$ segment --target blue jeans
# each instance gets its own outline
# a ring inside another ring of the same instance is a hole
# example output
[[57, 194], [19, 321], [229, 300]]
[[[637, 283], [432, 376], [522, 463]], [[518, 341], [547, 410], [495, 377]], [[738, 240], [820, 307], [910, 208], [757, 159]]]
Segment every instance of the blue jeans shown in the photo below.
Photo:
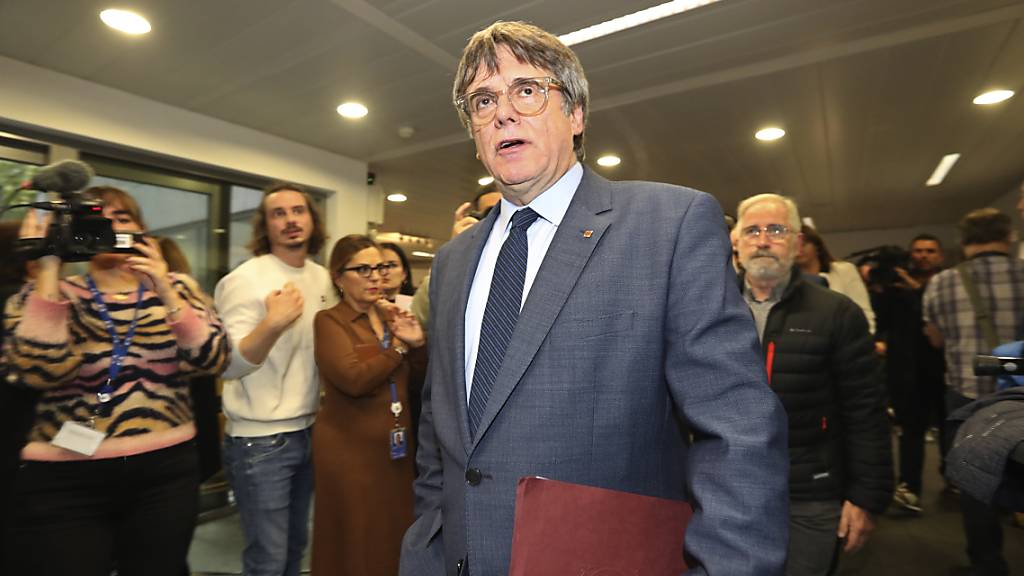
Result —
[[299, 576], [302, 557], [308, 541], [308, 526], [310, 505], [313, 491], [313, 471], [311, 455], [311, 427], [299, 431], [259, 437], [238, 437], [226, 436], [224, 450], [225, 470], [237, 502], [246, 543], [243, 553], [243, 575], [248, 576]]

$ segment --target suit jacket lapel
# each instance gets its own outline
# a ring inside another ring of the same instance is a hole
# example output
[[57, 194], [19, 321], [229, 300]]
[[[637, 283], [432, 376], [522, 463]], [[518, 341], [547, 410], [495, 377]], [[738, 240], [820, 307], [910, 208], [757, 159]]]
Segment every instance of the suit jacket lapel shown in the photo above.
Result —
[[470, 238], [461, 251], [454, 255], [450, 265], [452, 272], [457, 275], [453, 286], [462, 286], [454, 309], [459, 314], [453, 319], [455, 340], [453, 347], [449, 348], [455, 350], [455, 355], [452, 359], [455, 375], [456, 394], [460, 404], [457, 410], [461, 438], [468, 455], [471, 442], [468, 419], [468, 399], [466, 395], [465, 348], [465, 317], [470, 293], [478, 264], [491, 229], [498, 216], [498, 210], [491, 210], [482, 223], [465, 232]]
[[585, 167], [583, 178], [545, 256], [518, 320], [477, 431], [473, 446], [477, 444], [526, 371], [576, 283], [582, 271], [611, 222], [611, 184]]

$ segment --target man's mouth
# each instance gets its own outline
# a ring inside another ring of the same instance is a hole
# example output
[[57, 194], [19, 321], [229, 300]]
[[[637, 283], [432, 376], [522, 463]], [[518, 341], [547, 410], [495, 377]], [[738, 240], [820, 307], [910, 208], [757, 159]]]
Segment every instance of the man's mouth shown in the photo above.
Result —
[[525, 141], [521, 139], [506, 139], [499, 142], [497, 146], [497, 151], [501, 152], [513, 149], [525, 144]]
[[298, 234], [302, 232], [302, 228], [289, 228], [284, 231], [284, 234], [290, 235], [294, 234]]

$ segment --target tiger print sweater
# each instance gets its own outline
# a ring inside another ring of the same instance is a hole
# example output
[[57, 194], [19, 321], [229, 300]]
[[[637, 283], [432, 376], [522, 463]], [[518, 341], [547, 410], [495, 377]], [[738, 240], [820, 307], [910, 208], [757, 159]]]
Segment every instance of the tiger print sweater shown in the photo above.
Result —
[[[61, 301], [51, 301], [33, 294], [34, 284], [29, 283], [6, 303], [5, 316], [6, 335], [3, 349], [10, 367], [8, 383], [42, 391], [22, 459], [48, 461], [102, 459], [145, 453], [187, 441], [195, 435], [187, 378], [199, 374], [220, 374], [229, 358], [229, 342], [209, 299], [190, 276], [170, 273], [169, 280], [184, 304], [176, 321], [171, 322], [159, 297], [152, 291], [143, 291], [136, 332], [117, 379], [111, 401], [100, 412], [97, 393], [107, 379], [114, 345], [83, 276], [73, 276], [60, 281]], [[96, 453], [89, 457], [50, 444], [66, 421], [88, 424], [93, 417], [95, 429], [107, 434]], [[102, 294], [119, 337], [124, 338], [135, 315], [137, 292]]]

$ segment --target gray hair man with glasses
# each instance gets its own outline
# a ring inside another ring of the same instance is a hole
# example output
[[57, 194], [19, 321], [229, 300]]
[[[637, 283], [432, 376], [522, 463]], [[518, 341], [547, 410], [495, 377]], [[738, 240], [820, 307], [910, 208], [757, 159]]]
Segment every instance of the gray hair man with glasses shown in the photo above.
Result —
[[587, 81], [577, 56], [554, 36], [529, 24], [499, 22], [472, 36], [455, 75], [453, 103], [503, 198], [487, 216], [443, 247], [435, 259], [430, 282], [430, 362], [423, 400], [418, 457], [416, 520], [403, 541], [401, 575], [490, 576], [509, 572], [517, 480], [536, 476], [661, 497], [691, 500], [695, 511], [678, 558], [687, 557], [692, 574], [770, 575], [781, 573], [786, 543], [785, 424], [781, 406], [766, 385], [753, 323], [736, 286], [722, 213], [712, 196], [681, 187], [644, 182], [609, 182], [581, 164], [588, 103]]
[[847, 297], [804, 278], [794, 263], [801, 241], [799, 209], [791, 199], [775, 194], [762, 194], [745, 199], [738, 207], [737, 239], [743, 295], [754, 316], [762, 346], [770, 384], [789, 415], [790, 495], [790, 537], [786, 576], [824, 576], [835, 572], [841, 548], [850, 553], [862, 547], [875, 524], [874, 517], [884, 511], [893, 493], [891, 451], [882, 380], [866, 318], [858, 306]]

